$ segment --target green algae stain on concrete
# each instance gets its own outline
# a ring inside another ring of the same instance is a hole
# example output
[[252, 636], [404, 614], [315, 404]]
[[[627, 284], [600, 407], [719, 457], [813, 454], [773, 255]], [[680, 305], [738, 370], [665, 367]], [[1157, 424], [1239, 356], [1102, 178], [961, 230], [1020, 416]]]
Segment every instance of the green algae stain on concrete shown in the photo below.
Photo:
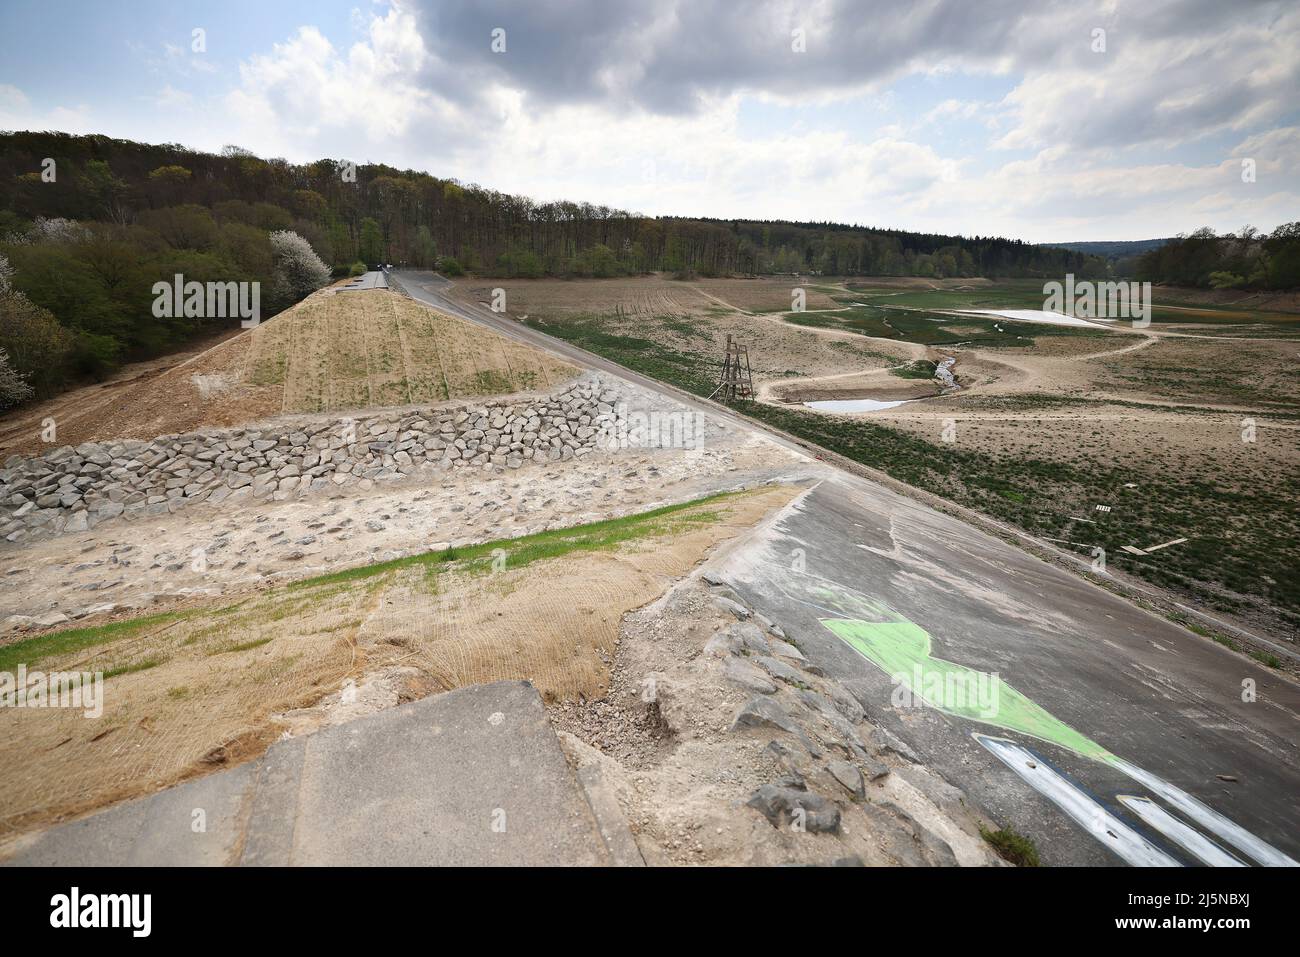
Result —
[[[823, 625], [839, 638], [931, 706], [952, 715], [1019, 732], [1060, 745], [1084, 757], [1105, 762], [1115, 760], [1110, 752], [1059, 720], [996, 676], [931, 656], [931, 636], [919, 626], [880, 605], [871, 602], [873, 617], [889, 616], [889, 620], [821, 619]], [[982, 694], [951, 693], [953, 689], [982, 689]]]

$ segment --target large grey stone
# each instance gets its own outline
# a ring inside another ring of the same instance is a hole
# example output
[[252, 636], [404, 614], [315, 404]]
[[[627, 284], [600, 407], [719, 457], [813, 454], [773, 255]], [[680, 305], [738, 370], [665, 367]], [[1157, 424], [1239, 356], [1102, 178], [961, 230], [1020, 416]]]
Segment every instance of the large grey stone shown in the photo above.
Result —
[[842, 786], [854, 796], [860, 798], [865, 795], [865, 784], [863, 775], [857, 766], [847, 761], [836, 759], [828, 763], [827, 770]]
[[743, 620], [749, 618], [751, 614], [750, 610], [738, 602], [726, 597], [721, 596], [714, 598], [714, 603], [716, 607], [725, 612], [733, 615], [739, 619]]
[[759, 668], [745, 660], [735, 657], [729, 657], [725, 662], [723, 670], [724, 677], [747, 690], [761, 694], [773, 694], [777, 689], [776, 684]]
[[796, 686], [802, 686], [806, 683], [803, 675], [797, 670], [784, 662], [769, 656], [756, 656], [753, 660], [756, 665], [774, 677]]
[[775, 784], [767, 784], [759, 788], [746, 803], [761, 812], [775, 828], [789, 825], [809, 833], [838, 832], [842, 813], [837, 805], [816, 793]]

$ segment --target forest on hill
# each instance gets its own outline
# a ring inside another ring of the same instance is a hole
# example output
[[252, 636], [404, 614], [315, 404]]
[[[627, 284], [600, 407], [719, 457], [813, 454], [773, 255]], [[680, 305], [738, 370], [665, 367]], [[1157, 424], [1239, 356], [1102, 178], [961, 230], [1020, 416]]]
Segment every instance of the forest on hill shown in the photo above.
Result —
[[650, 217], [569, 200], [543, 203], [415, 171], [329, 159], [303, 164], [261, 158], [233, 145], [214, 155], [172, 144], [150, 145], [102, 136], [41, 132], [0, 133], [0, 255], [6, 264], [0, 306], [0, 347], [36, 396], [51, 394], [75, 379], [104, 376], [126, 361], [163, 354], [206, 330], [203, 319], [152, 315], [153, 285], [178, 273], [195, 282], [262, 282], [264, 319], [310, 291], [316, 264], [302, 261], [300, 239], [337, 276], [378, 261], [504, 277], [602, 277], [664, 271], [683, 278], [738, 274], [908, 275], [942, 277], [1104, 276], [1102, 258], [1002, 238], [948, 236], [834, 224]]
[[[544, 203], [414, 171], [325, 159], [302, 165], [262, 158], [229, 146], [220, 155], [193, 151], [173, 144], [151, 145], [103, 137], [47, 133], [0, 134], [0, 210], [29, 220], [39, 216], [133, 224], [146, 212], [166, 208], [202, 206], [219, 222], [239, 221], [267, 229], [296, 227], [327, 262], [342, 270], [358, 259], [428, 266], [450, 259], [462, 268], [479, 272], [563, 276], [610, 275], [663, 270], [711, 275], [810, 272], [840, 275], [1045, 276], [1094, 271], [1100, 264], [1089, 256], [1002, 238], [948, 236], [834, 224], [647, 217], [602, 206], [566, 201]], [[47, 156], [59, 162], [59, 189], [41, 180], [41, 164]]]
[[1279, 290], [1300, 288], [1300, 221], [1279, 225], [1271, 234], [1262, 234], [1249, 225], [1238, 232], [1219, 235], [1207, 227], [1171, 240], [1165, 244], [1138, 257], [1135, 268], [1136, 277], [1140, 280], [1173, 285], [1223, 289]]

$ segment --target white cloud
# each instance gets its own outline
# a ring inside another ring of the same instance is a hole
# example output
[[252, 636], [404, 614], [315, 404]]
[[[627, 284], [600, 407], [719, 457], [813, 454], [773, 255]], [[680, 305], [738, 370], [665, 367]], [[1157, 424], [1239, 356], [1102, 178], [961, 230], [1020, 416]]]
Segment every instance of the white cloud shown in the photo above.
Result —
[[90, 116], [89, 106], [57, 106], [50, 109], [40, 109], [33, 106], [28, 96], [16, 86], [0, 84], [0, 130], [55, 130], [72, 133], [83, 133], [98, 132]]
[[1300, 11], [1276, 12], [1276, 8], [1234, 8], [1238, 15], [1222, 17], [1194, 35], [1164, 21], [1177, 11], [1167, 5], [1127, 7], [1108, 32], [1107, 51], [1072, 58], [1031, 71], [1001, 104], [1014, 116], [1015, 125], [992, 145], [1000, 149], [1038, 148], [1051, 143], [1067, 143], [1080, 150], [1148, 144], [1174, 149], [1224, 131], [1242, 132], [1277, 120], [1295, 107], [1295, 93], [1300, 87]]
[[[305, 161], [326, 156], [415, 168], [545, 200], [568, 198], [653, 214], [828, 220], [947, 232], [998, 233], [1033, 240], [1147, 238], [1208, 224], [1224, 230], [1250, 220], [1265, 228], [1299, 217], [1300, 130], [1282, 124], [1300, 77], [1300, 13], [1269, 3], [1235, 14], [1208, 0], [1088, 7], [1062, 1], [1026, 11], [1008, 0], [978, 10], [941, 0], [868, 21], [834, 0], [770, 2], [743, 16], [733, 6], [670, 2], [644, 10], [595, 0], [521, 8], [448, 1], [435, 5], [401, 1], [352, 16], [359, 40], [342, 49], [311, 25], [242, 59], [234, 85], [203, 101], [174, 79], [152, 98], [154, 111], [114, 133], [213, 149], [232, 141], [261, 153]], [[818, 120], [783, 129], [739, 122], [745, 105], [822, 105]], [[997, 103], [963, 89], [966, 79], [992, 72], [1013, 76], [1014, 89]], [[163, 68], [189, 76], [204, 59], [176, 44], [162, 53]], [[21, 90], [0, 87], [0, 120], [35, 113]], [[789, 22], [808, 24], [809, 53], [786, 56]], [[490, 53], [490, 25], [507, 24], [509, 53]], [[56, 122], [52, 110], [38, 125], [86, 130], [84, 115]], [[1257, 159], [1258, 183], [1240, 183], [1240, 158]], [[1090, 52], [1091, 28], [1107, 28], [1107, 53]], [[1206, 137], [1236, 144], [1228, 155], [1214, 155]], [[888, 85], [901, 76], [926, 77], [922, 85]], [[845, 123], [823, 120], [842, 109]]]
[[369, 20], [367, 39], [353, 45], [344, 56], [316, 27], [302, 26], [290, 40], [274, 45], [270, 53], [256, 55], [240, 65], [240, 85], [223, 98], [242, 141], [284, 155], [305, 158], [320, 146], [330, 147], [332, 155], [356, 158], [360, 149], [376, 160], [386, 160], [382, 144], [407, 136], [416, 125], [440, 128], [455, 120], [454, 110], [435, 93], [420, 87], [418, 77], [429, 59], [411, 14], [395, 6], [385, 16]]
[[195, 99], [189, 92], [177, 89], [168, 83], [154, 96], [150, 98], [155, 107], [159, 109], [178, 109], [191, 107]]

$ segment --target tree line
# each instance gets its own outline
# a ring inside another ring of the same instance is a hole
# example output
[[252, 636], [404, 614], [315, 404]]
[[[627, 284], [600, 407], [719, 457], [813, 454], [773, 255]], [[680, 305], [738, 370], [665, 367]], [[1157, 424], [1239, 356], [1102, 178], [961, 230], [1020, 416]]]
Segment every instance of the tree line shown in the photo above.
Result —
[[[97, 157], [97, 137], [72, 137], [58, 133], [0, 135], [0, 371], [0, 408], [53, 394], [73, 383], [107, 376], [125, 362], [165, 354], [216, 328], [214, 321], [179, 310], [156, 314], [154, 285], [181, 275], [187, 283], [260, 283], [260, 318], [268, 318], [328, 280], [331, 271], [299, 232], [316, 229], [315, 221], [262, 199], [233, 199], [207, 204], [189, 202], [184, 188], [196, 172], [171, 161], [139, 172], [151, 159], [136, 149], [103, 149], [106, 158]], [[166, 148], [156, 155], [176, 157]]]
[[[421, 267], [441, 265], [487, 274], [527, 276], [601, 276], [654, 271], [706, 275], [812, 272], [830, 275], [1033, 276], [1083, 275], [1105, 268], [1099, 257], [995, 237], [948, 236], [835, 224], [647, 217], [603, 206], [566, 201], [544, 203], [416, 171], [327, 159], [305, 164], [261, 158], [234, 146], [212, 155], [173, 144], [151, 145], [104, 137], [46, 133], [0, 134], [0, 182], [8, 192], [0, 208], [27, 220], [39, 215], [131, 225], [148, 212], [173, 207], [203, 206], [219, 220], [235, 220], [268, 228], [295, 228], [339, 272], [358, 260], [399, 262]], [[41, 164], [47, 156], [58, 163], [57, 188], [41, 180]]]
[[[330, 159], [303, 164], [262, 158], [233, 145], [214, 155], [173, 144], [145, 144], [98, 135], [78, 136], [55, 132], [0, 132], [0, 251], [11, 272], [0, 306], [0, 345], [36, 397], [48, 395], [76, 380], [104, 377], [125, 362], [163, 354], [212, 329], [212, 323], [190, 316], [155, 316], [150, 308], [153, 285], [177, 274], [198, 282], [261, 282], [266, 317], [297, 300], [305, 290], [284, 280], [289, 254], [276, 249], [274, 235], [298, 236], [335, 276], [382, 262], [502, 277], [606, 277], [662, 271], [681, 278], [741, 274], [910, 275], [938, 277], [1104, 275], [1104, 261], [1094, 256], [1000, 238], [948, 236], [836, 224], [649, 217], [588, 203], [561, 201], [544, 203], [416, 171]], [[316, 275], [316, 267], [299, 265], [296, 273]]]
[[1237, 232], [1218, 235], [1208, 227], [1171, 240], [1164, 245], [1138, 257], [1134, 271], [1139, 280], [1168, 284], [1223, 289], [1280, 290], [1300, 288], [1300, 221], [1280, 225], [1269, 234], [1263, 234], [1248, 226]]

